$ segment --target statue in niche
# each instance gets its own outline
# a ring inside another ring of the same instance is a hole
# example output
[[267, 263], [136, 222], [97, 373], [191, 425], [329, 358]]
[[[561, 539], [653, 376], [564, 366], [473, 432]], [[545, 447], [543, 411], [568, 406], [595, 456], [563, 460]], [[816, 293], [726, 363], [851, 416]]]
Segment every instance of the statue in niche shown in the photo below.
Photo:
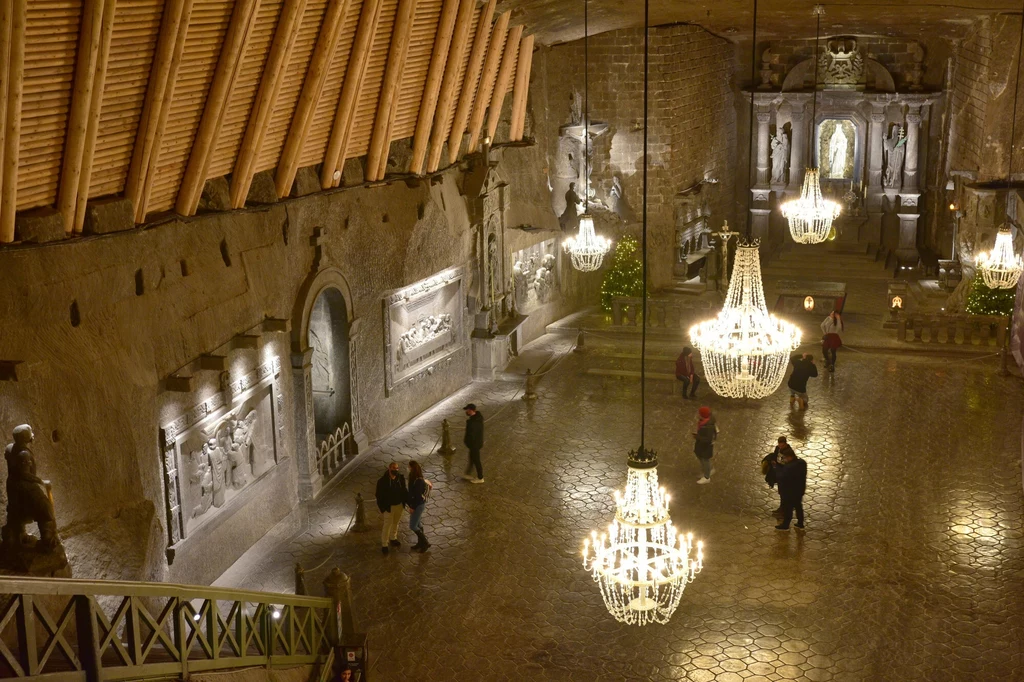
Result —
[[559, 219], [560, 224], [562, 231], [575, 231], [578, 226], [578, 207], [582, 202], [575, 190], [576, 186], [576, 182], [570, 182], [567, 190], [565, 193], [565, 208]]
[[847, 154], [849, 141], [843, 130], [842, 124], [837, 122], [829, 143], [829, 178], [842, 178], [846, 176]]
[[884, 139], [885, 163], [886, 167], [883, 179], [883, 185], [887, 188], [899, 189], [901, 185], [902, 175], [905, 153], [905, 145], [906, 141], [904, 127], [896, 124], [888, 137]]
[[512, 280], [515, 297], [516, 307], [518, 311], [522, 311], [526, 309], [528, 303], [529, 287], [527, 279], [527, 272], [530, 266], [520, 261], [516, 261], [512, 269]]
[[228, 458], [222, 443], [216, 438], [211, 438], [204, 449], [209, 461], [212, 478], [212, 506], [219, 508], [223, 506], [226, 501], [226, 495], [228, 487], [227, 475], [228, 469]]
[[209, 443], [204, 443], [202, 449], [191, 453], [189, 458], [190, 464], [189, 481], [193, 489], [198, 495], [198, 499], [192, 510], [192, 517], [196, 518], [206, 513], [212, 505], [213, 497], [213, 480], [208, 451]]
[[[27, 423], [14, 427], [12, 442], [7, 445], [5, 452], [7, 471], [6, 491], [7, 495], [6, 522], [0, 534], [0, 557], [4, 565], [17, 571], [40, 575], [51, 575], [66, 568], [68, 564], [66, 553], [58, 536], [50, 482], [38, 477], [35, 458], [29, 447], [34, 440], [33, 430]], [[29, 523], [35, 523], [39, 531], [39, 538], [28, 534], [26, 528]]]
[[616, 214], [622, 221], [627, 223], [635, 221], [635, 214], [624, 194], [624, 190], [621, 183], [619, 176], [615, 175], [612, 179], [612, 185], [609, 192], [608, 209]]
[[771, 184], [783, 184], [785, 181], [785, 175], [789, 158], [789, 140], [785, 133], [780, 131], [778, 135], [772, 136], [771, 141], [771, 161], [772, 167]]
[[583, 96], [575, 87], [569, 96], [570, 106], [570, 121], [573, 126], [583, 125], [583, 119], [584, 115], [583, 108]]

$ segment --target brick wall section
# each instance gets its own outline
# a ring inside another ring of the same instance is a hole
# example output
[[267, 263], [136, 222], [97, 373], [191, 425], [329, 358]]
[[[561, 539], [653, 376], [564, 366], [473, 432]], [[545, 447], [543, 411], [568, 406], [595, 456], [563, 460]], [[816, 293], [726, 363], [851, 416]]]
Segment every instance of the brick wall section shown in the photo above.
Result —
[[950, 125], [949, 168], [955, 170], [978, 172], [980, 167], [984, 135], [983, 130], [989, 98], [988, 74], [992, 49], [991, 38], [991, 22], [987, 19], [977, 23], [972, 30], [954, 51], [953, 70], [950, 82], [950, 106], [951, 116]]
[[[649, 115], [648, 138], [649, 160], [648, 194], [649, 248], [652, 281], [656, 287], [669, 283], [673, 263], [675, 194], [703, 179], [707, 173], [721, 180], [719, 186], [706, 186], [715, 228], [726, 218], [736, 224], [733, 200], [736, 152], [736, 120], [732, 87], [735, 53], [732, 44], [697, 27], [682, 25], [652, 29], [650, 41]], [[628, 200], [639, 215], [642, 204], [643, 122], [643, 30], [627, 29], [591, 36], [589, 43], [589, 108], [592, 120], [608, 122], [610, 130], [595, 142], [592, 179], [599, 201], [606, 198], [614, 175], [620, 175]], [[574, 87], [584, 92], [584, 48], [581, 40], [544, 51], [547, 111], [534, 111], [539, 142], [547, 146], [550, 160], [557, 150], [558, 126], [569, 122], [569, 99]], [[639, 234], [639, 225], [622, 226], [597, 214], [598, 228]], [[544, 101], [533, 94], [533, 101]]]
[[[924, 56], [924, 49], [918, 42], [879, 36], [854, 36], [862, 54], [881, 63], [893, 76], [897, 89], [906, 85], [906, 78], [914, 62]], [[787, 73], [799, 63], [811, 57], [814, 51], [814, 39], [782, 40], [770, 43], [771, 57], [770, 62], [773, 75], [773, 79], [777, 79], [777, 85], [781, 85]], [[824, 50], [828, 40], [850, 36], [837, 35], [835, 36], [822, 36], [819, 42], [821, 50]]]

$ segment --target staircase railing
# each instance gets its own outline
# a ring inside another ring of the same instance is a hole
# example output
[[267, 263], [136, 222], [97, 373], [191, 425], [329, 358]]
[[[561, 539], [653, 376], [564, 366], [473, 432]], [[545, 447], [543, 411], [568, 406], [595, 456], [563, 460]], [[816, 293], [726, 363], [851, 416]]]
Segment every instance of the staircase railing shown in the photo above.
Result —
[[187, 678], [190, 673], [235, 668], [324, 664], [339, 638], [338, 608], [331, 598], [324, 598], [174, 584], [30, 578], [0, 579], [0, 678], [36, 678], [54, 682], [86, 682], [164, 677]]

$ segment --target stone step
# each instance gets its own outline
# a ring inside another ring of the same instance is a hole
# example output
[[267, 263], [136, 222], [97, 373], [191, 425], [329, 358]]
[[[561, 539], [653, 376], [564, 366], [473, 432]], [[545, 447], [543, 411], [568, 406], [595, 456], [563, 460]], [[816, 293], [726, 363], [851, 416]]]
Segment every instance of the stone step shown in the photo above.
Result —
[[[584, 372], [589, 375], [603, 376], [623, 378], [631, 378], [640, 379], [640, 371], [614, 369], [588, 368]], [[646, 379], [673, 381], [678, 381], [673, 373], [664, 373], [647, 371], [645, 374]]]

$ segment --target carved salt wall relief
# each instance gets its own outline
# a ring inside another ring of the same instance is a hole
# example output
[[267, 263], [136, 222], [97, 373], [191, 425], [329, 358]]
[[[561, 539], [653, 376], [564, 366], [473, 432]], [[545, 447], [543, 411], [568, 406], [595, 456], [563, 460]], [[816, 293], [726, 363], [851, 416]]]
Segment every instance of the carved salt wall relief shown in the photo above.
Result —
[[281, 395], [277, 382], [280, 373], [279, 359], [273, 358], [246, 375], [235, 379], [226, 376], [222, 384], [223, 390], [161, 428], [169, 539], [171, 547], [184, 540], [230, 504], [239, 493], [271, 470], [278, 463], [280, 451]]
[[464, 276], [463, 267], [448, 270], [389, 294], [384, 301], [384, 310], [386, 390], [390, 392], [397, 386], [413, 380], [464, 347], [463, 303], [464, 299], [463, 282]]
[[541, 306], [557, 299], [559, 295], [559, 281], [555, 269], [557, 265], [557, 252], [555, 240], [549, 239], [521, 250], [513, 254], [512, 279], [515, 296], [516, 308], [518, 312], [527, 314]]

